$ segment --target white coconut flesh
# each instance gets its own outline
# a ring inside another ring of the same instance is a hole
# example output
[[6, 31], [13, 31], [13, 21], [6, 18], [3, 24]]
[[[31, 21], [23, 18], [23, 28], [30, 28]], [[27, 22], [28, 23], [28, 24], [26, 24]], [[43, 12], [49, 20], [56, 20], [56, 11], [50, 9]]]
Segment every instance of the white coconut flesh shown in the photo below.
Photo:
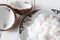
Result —
[[10, 26], [11, 28], [14, 23], [15, 19], [15, 18], [14, 14], [12, 10], [6, 6], [0, 6], [0, 29], [1, 29], [5, 30], [10, 28]]
[[15, 3], [11, 3], [14, 7], [21, 10], [24, 9], [31, 9], [32, 7], [32, 5], [26, 2], [13, 2]]
[[[47, 11], [43, 10], [45, 11], [41, 10], [37, 12], [33, 15], [32, 16], [31, 18], [30, 16], [31, 21], [25, 21], [25, 24], [24, 22], [23, 27], [25, 27], [24, 31], [22, 31], [21, 35], [21, 39], [24, 40], [24, 39], [29, 40], [60, 40], [60, 20], [59, 22], [60, 18], [59, 20], [60, 16], [60, 12], [59, 14], [56, 14], [51, 11]], [[59, 17], [58, 18], [58, 16], [59, 16]], [[30, 23], [31, 23], [31, 24], [30, 25]]]

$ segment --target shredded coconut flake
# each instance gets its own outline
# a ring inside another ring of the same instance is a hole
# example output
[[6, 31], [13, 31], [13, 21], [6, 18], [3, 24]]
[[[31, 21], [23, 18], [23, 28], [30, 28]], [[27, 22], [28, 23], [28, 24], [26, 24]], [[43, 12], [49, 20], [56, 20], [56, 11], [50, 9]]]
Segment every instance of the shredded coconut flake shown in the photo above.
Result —
[[[60, 40], [60, 23], [58, 17], [57, 19], [57, 15], [53, 14], [55, 15], [51, 15], [54, 13], [42, 13], [36, 17], [33, 23], [32, 25], [31, 23], [31, 25], [27, 27], [29, 37], [28, 35], [27, 40]], [[37, 13], [38, 13], [38, 12], [37, 11]]]

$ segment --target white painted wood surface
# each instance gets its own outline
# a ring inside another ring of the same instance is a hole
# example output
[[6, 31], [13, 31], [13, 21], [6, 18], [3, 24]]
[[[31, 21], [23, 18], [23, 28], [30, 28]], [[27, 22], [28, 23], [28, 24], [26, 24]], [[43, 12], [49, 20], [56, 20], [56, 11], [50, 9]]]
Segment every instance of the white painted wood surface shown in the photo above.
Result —
[[[45, 10], [52, 9], [56, 9], [60, 10], [60, 0], [35, 0], [35, 5], [36, 7], [34, 8], [39, 9], [47, 9]], [[16, 30], [12, 31], [10, 31], [2, 32], [1, 39], [0, 40], [19, 40], [20, 36], [19, 38], [19, 34], [18, 27]], [[33, 4], [34, 6], [34, 0], [0, 0], [0, 3], [10, 3], [16, 1], [25, 1]]]
[[[60, 0], [35, 0], [35, 4], [36, 6], [37, 4], [38, 8], [49, 8], [50, 9], [51, 8], [60, 9]], [[34, 0], [0, 0], [0, 3], [12, 2], [17, 1], [26, 1], [32, 3]]]
[[37, 7], [37, 8], [46, 9], [56, 9], [60, 10], [60, 0], [34, 0], [36, 1], [35, 4]]

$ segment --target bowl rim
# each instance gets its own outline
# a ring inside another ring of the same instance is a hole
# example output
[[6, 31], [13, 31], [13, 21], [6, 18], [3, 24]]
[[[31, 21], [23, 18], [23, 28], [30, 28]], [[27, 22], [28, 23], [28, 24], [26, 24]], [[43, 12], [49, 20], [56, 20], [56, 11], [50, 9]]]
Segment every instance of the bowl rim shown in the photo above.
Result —
[[[41, 9], [37, 9], [37, 10], [32, 11], [29, 13], [28, 13], [25, 15], [24, 16], [21, 20], [20, 24], [18, 25], [20, 26], [19, 29], [19, 33], [21, 34], [24, 29], [24, 27], [22, 25], [23, 22], [26, 17], [34, 14]], [[22, 31], [22, 29], [23, 29], [23, 30]]]

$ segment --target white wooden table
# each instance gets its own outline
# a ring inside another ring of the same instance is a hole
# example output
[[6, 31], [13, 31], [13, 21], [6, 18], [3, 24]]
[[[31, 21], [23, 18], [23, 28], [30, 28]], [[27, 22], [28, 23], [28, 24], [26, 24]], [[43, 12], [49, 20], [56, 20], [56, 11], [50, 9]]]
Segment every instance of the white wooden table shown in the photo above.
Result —
[[[52, 9], [56, 9], [60, 10], [60, 0], [35, 0], [35, 3], [34, 0], [0, 0], [0, 3], [10, 3], [16, 1], [26, 1], [33, 4], [34, 6], [35, 4], [35, 8], [33, 9], [44, 9], [48, 10]], [[17, 27], [16, 29], [12, 31], [8, 31], [2, 32], [2, 35], [0, 32], [1, 36], [0, 40], [20, 40], [19, 37], [20, 39], [19, 31]]]

